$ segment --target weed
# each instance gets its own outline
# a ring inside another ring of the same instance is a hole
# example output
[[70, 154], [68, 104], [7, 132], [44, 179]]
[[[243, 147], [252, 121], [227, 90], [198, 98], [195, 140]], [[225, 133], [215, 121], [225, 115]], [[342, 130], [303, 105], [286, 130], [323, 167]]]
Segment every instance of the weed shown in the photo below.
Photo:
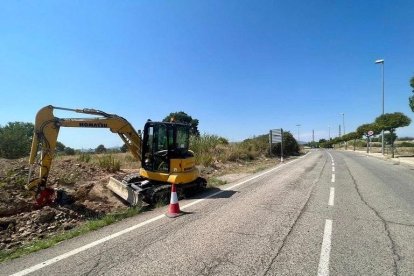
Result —
[[77, 160], [81, 162], [89, 163], [91, 159], [91, 154], [87, 153], [82, 153], [78, 156]]
[[120, 161], [115, 159], [112, 155], [104, 155], [104, 156], [98, 159], [98, 162], [99, 166], [107, 171], [112, 173], [116, 172], [120, 170]]
[[258, 167], [253, 170], [253, 173], [256, 173], [264, 170], [268, 168], [267, 166], [260, 166]]
[[210, 177], [212, 178], [209, 178], [207, 182], [209, 187], [215, 187], [223, 185], [225, 185], [227, 182], [223, 180], [219, 179], [215, 177]]

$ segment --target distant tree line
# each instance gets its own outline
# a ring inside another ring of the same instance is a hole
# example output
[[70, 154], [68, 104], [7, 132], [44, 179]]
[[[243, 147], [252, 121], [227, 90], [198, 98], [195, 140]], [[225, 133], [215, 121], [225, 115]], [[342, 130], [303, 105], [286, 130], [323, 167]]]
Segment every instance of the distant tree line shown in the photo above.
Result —
[[367, 141], [367, 152], [368, 150], [368, 144], [370, 137], [380, 134], [383, 130], [388, 132], [384, 134], [384, 141], [391, 146], [392, 157], [394, 157], [394, 144], [397, 138], [396, 131], [397, 128], [404, 127], [410, 125], [411, 119], [399, 111], [394, 113], [387, 113], [380, 116], [376, 118], [374, 122], [360, 125], [354, 132], [351, 132], [340, 137], [337, 137], [328, 141], [326, 140], [320, 141], [320, 147], [330, 148], [337, 144], [348, 142], [353, 142], [353, 146], [355, 151], [355, 145], [357, 140], [364, 137]]

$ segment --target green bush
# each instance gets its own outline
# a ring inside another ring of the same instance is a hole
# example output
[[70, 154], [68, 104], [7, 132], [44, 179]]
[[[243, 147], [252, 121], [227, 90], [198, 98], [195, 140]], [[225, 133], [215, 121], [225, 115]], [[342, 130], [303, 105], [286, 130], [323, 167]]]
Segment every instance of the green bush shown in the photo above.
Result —
[[210, 166], [217, 161], [221, 162], [232, 161], [250, 161], [267, 154], [269, 146], [268, 141], [268, 135], [263, 135], [247, 139], [242, 142], [236, 143], [229, 143], [227, 139], [216, 135], [211, 135], [205, 134], [197, 137], [193, 135], [190, 139], [190, 149], [195, 152], [196, 163], [205, 166]]
[[34, 127], [33, 123], [15, 122], [9, 122], [5, 127], [0, 126], [0, 157], [11, 159], [15, 159], [23, 157], [28, 156], [30, 152]]
[[216, 160], [222, 160], [225, 155], [224, 152], [226, 147], [223, 146], [226, 141], [228, 143], [226, 139], [215, 135], [204, 134], [199, 136], [190, 136], [190, 149], [195, 153], [196, 163], [205, 166], [209, 166]]
[[120, 161], [115, 159], [113, 156], [109, 155], [104, 155], [104, 156], [99, 158], [98, 161], [99, 166], [109, 172], [116, 172], [120, 170]]
[[91, 154], [87, 153], [82, 153], [78, 156], [77, 160], [81, 162], [89, 163], [91, 159]]
[[65, 147], [64, 151], [66, 155], [75, 155], [76, 152], [75, 149], [69, 147]]
[[[284, 132], [283, 135], [283, 155], [286, 156], [299, 155], [300, 148], [297, 142], [293, 136], [290, 132]], [[272, 146], [272, 153], [278, 156], [280, 156], [281, 150], [281, 145], [282, 144], [278, 143]]]
[[405, 142], [398, 143], [397, 146], [400, 147], [414, 147], [414, 143], [403, 141]]

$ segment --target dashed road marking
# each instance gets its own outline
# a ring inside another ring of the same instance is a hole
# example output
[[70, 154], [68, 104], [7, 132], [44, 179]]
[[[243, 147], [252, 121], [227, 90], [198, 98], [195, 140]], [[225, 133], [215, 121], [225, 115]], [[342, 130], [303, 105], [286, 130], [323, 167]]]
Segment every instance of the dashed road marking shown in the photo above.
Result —
[[332, 172], [335, 172], [335, 167], [333, 165], [332, 170]]
[[336, 188], [332, 187], [330, 188], [330, 192], [328, 204], [329, 206], [333, 206], [334, 204], [335, 189]]
[[331, 182], [334, 183], [335, 181], [335, 174], [332, 174]]
[[328, 276], [329, 274], [329, 263], [331, 247], [332, 224], [332, 220], [326, 219], [325, 223], [324, 234], [321, 249], [320, 259], [318, 269], [318, 276]]

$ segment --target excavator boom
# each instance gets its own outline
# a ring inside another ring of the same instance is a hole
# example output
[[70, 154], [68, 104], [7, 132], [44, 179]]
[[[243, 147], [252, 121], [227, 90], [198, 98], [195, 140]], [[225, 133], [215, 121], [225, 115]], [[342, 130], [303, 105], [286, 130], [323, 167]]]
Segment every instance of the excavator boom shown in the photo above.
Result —
[[[112, 132], [118, 134], [127, 146], [129, 150], [138, 161], [141, 161], [141, 137], [127, 120], [115, 114], [110, 114], [94, 109], [73, 109], [56, 107], [50, 105], [40, 109], [36, 116], [34, 133], [29, 160], [30, 167], [31, 169], [39, 158], [40, 172], [39, 178], [32, 179], [32, 170], [29, 171], [29, 180], [26, 186], [27, 190], [34, 190], [40, 186], [46, 184], [53, 158], [54, 158], [57, 139], [60, 127], [104, 128], [108, 128]], [[52, 114], [55, 109], [100, 116], [93, 118], [57, 118]]]

